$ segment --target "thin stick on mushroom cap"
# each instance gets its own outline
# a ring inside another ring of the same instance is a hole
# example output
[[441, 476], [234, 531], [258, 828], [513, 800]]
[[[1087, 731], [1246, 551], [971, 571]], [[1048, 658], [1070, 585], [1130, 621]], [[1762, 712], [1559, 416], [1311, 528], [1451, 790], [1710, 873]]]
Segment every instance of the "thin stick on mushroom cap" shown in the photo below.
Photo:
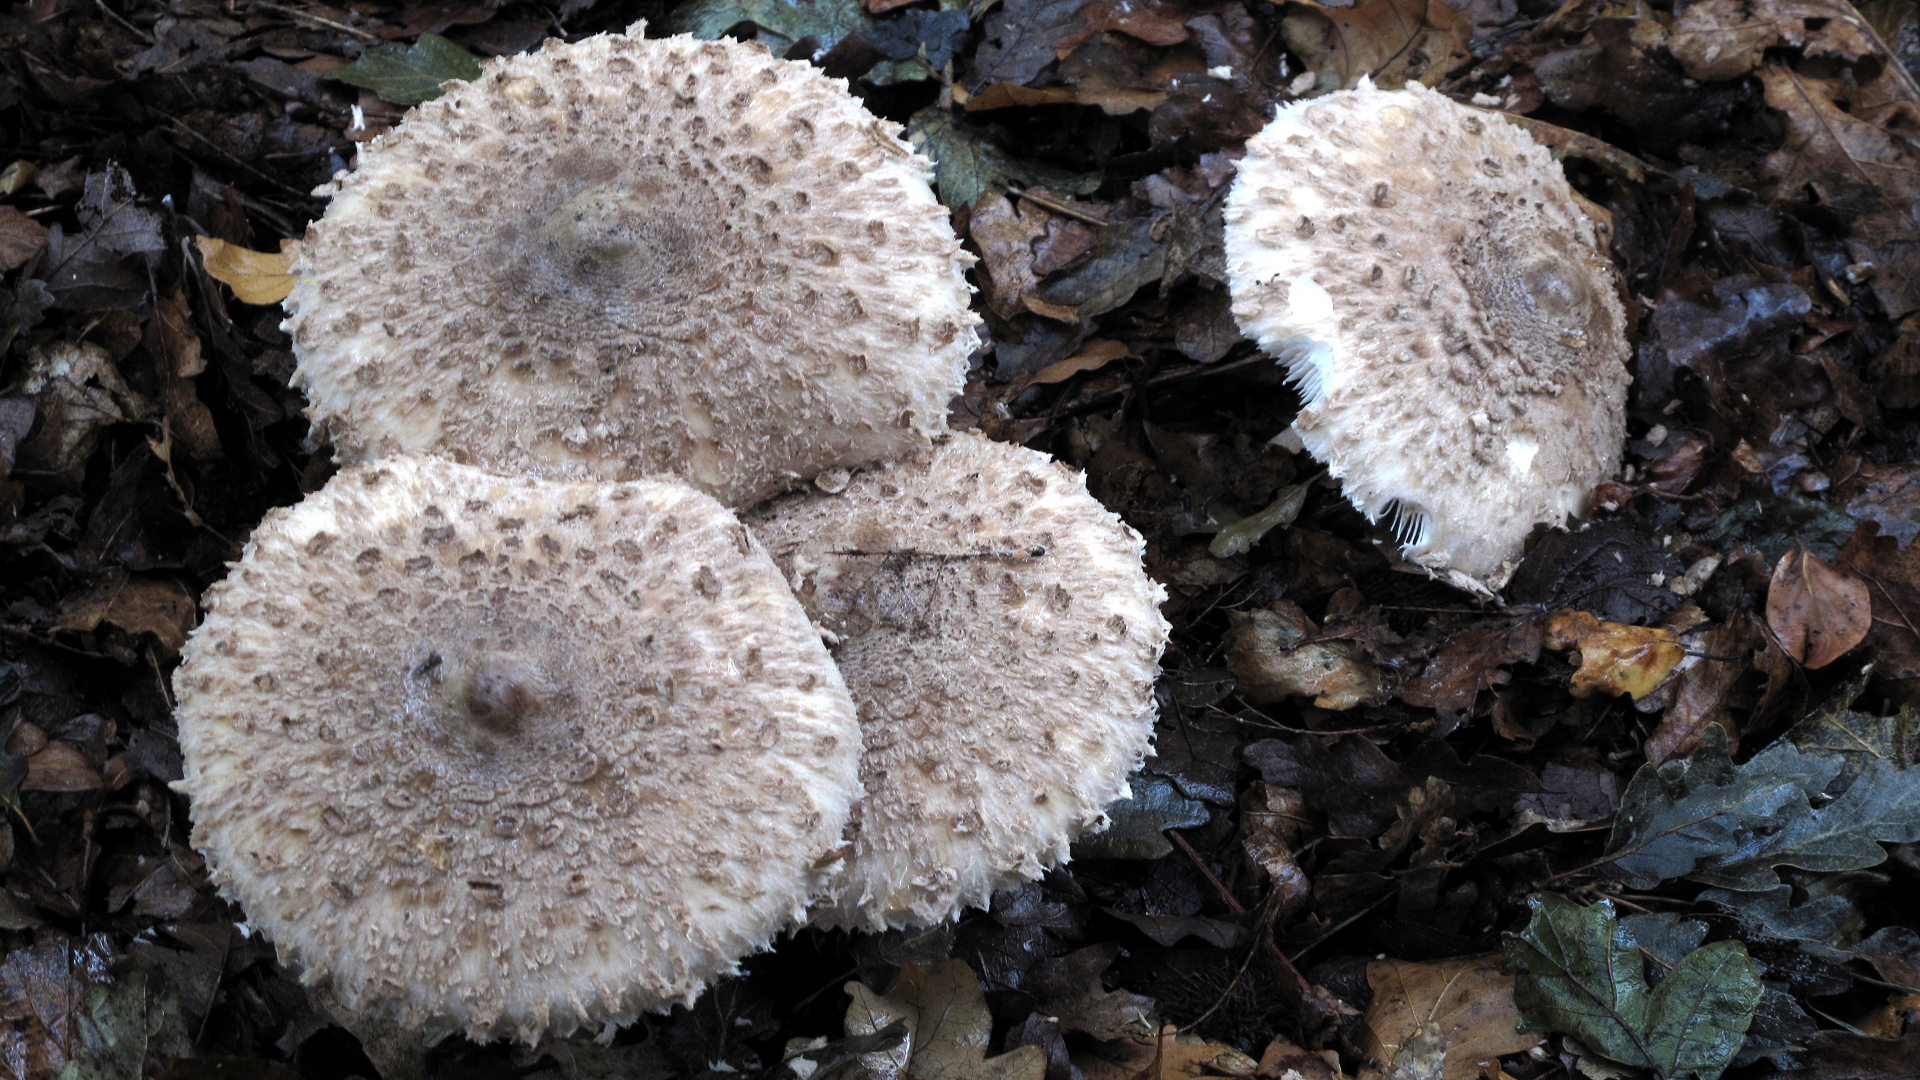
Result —
[[637, 29], [483, 63], [481, 76], [412, 111], [399, 129], [362, 147], [358, 168], [321, 189], [334, 199], [298, 246], [287, 316], [311, 417], [329, 432], [344, 461], [425, 450], [503, 471], [622, 479], [674, 472], [731, 505], [746, 505], [828, 469], [902, 457], [941, 430], [974, 342], [965, 256], [928, 184], [932, 167], [901, 139], [899, 125], [871, 116], [839, 81], [804, 63], [774, 59], [757, 43], [639, 38]]
[[1155, 712], [1152, 687], [1169, 628], [1157, 607], [1166, 594], [1141, 568], [1142, 538], [1087, 493], [1084, 478], [1040, 453], [958, 432], [921, 459], [856, 474], [841, 488], [779, 499], [748, 516], [810, 615], [832, 637], [836, 659], [858, 706], [866, 747], [861, 766], [866, 795], [854, 812], [854, 849], [836, 885], [837, 899], [815, 913], [818, 925], [871, 929], [934, 923], [1065, 860], [1074, 837], [1106, 825], [1103, 809], [1128, 793], [1127, 778], [1148, 751]]
[[858, 729], [852, 704], [817, 634], [748, 530], [711, 498], [675, 482], [563, 483], [499, 477], [441, 460], [399, 459], [348, 469], [298, 506], [268, 514], [227, 578], [206, 592], [207, 618], [188, 642], [175, 683], [195, 837], [221, 886], [313, 984], [329, 984], [350, 1009], [416, 1029], [425, 1022], [530, 1041], [688, 1000], [799, 916], [820, 884], [816, 863], [836, 850], [857, 786]]
[[1245, 332], [1286, 365], [1305, 402], [1294, 429], [1370, 521], [1389, 516], [1409, 558], [1473, 592], [1502, 587], [1535, 523], [1559, 524], [1584, 511], [1593, 486], [1617, 470], [1623, 445], [1626, 386], [1624, 314], [1599, 236], [1549, 151], [1499, 115], [1467, 108], [1417, 84], [1392, 92], [1362, 87], [1287, 106], [1250, 142], [1228, 199], [1226, 245], [1234, 314]]

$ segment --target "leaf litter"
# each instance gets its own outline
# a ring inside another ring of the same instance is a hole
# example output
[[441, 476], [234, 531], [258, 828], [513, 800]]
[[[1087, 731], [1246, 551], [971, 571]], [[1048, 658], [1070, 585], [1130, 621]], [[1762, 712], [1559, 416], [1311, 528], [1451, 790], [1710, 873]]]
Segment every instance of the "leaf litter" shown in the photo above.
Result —
[[[2, 1059], [13, 1076], [752, 1076], [1242, 1077], [1913, 1077], [1920, 964], [1920, 553], [1920, 296], [1913, 137], [1920, 15], [1887, 0], [1256, 2], [1249, 0], [731, 0], [293, 4], [37, 0], [0, 20], [0, 767], [0, 994], [9, 1023]], [[190, 838], [166, 677], [199, 601], [261, 515], [325, 481], [332, 458], [305, 421], [275, 303], [287, 285], [285, 247], [323, 207], [309, 193], [448, 80], [474, 77], [479, 60], [644, 19], [669, 31], [748, 37], [845, 80], [933, 160], [938, 193], [971, 251], [986, 325], [954, 422], [1055, 453], [1141, 533], [1176, 629], [1160, 687], [1161, 752], [1069, 864], [946, 927], [895, 935], [793, 934], [692, 1006], [592, 1040], [515, 1051], [451, 1038], [376, 1065], [214, 892]], [[1365, 78], [1389, 87], [1414, 80], [1527, 123], [1606, 222], [1636, 329], [1628, 467], [1602, 490], [1590, 529], [1537, 536], [1500, 607], [1405, 573], [1287, 432], [1300, 401], [1231, 321], [1218, 210], [1243, 142], [1281, 104]]]

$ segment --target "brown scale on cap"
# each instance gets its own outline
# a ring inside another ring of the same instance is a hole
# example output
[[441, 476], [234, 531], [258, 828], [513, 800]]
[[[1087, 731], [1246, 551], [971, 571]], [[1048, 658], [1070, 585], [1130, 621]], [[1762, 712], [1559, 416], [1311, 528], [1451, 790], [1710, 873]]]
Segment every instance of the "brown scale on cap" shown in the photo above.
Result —
[[206, 592], [207, 618], [188, 643], [174, 685], [195, 833], [220, 885], [314, 985], [329, 985], [350, 1011], [414, 1029], [430, 1023], [530, 1041], [685, 1001], [803, 914], [857, 794], [858, 722], [839, 674], [776, 569], [743, 526], [711, 498], [675, 482], [563, 483], [491, 476], [447, 461], [404, 459], [348, 469], [298, 506], [269, 514], [226, 579]]
[[358, 168], [321, 189], [333, 202], [298, 247], [287, 322], [299, 361], [296, 380], [345, 460], [430, 450], [502, 471], [621, 479], [675, 472], [731, 505], [745, 505], [829, 469], [901, 457], [940, 431], [974, 341], [964, 254], [928, 184], [931, 167], [899, 138], [899, 125], [873, 117], [836, 81], [803, 63], [774, 59], [758, 44], [608, 34], [483, 64], [483, 75], [414, 110], [400, 128], [362, 148]]
[[808, 612], [832, 638], [836, 660], [859, 709], [866, 748], [860, 768], [867, 794], [854, 813], [853, 848], [829, 902], [814, 917], [818, 925], [873, 929], [935, 923], [1064, 861], [1075, 836], [1106, 826], [1103, 809], [1128, 793], [1127, 777], [1148, 751], [1155, 711], [1152, 688], [1169, 628], [1157, 607], [1166, 594], [1141, 568], [1141, 537], [1087, 493], [1083, 477], [1037, 452], [958, 432], [921, 459], [857, 474], [833, 491], [790, 496], [758, 509], [749, 518]]
[[1625, 319], [1600, 236], [1548, 150], [1496, 114], [1473, 110], [1418, 85], [1391, 92], [1362, 87], [1284, 106], [1270, 126], [1250, 140], [1228, 200], [1226, 242], [1234, 313], [1243, 331], [1286, 365], [1305, 402], [1294, 429], [1371, 521], [1390, 516], [1408, 557], [1462, 587], [1481, 592], [1504, 585], [1535, 523], [1559, 524], [1584, 512], [1591, 490], [1620, 466], [1627, 385]]

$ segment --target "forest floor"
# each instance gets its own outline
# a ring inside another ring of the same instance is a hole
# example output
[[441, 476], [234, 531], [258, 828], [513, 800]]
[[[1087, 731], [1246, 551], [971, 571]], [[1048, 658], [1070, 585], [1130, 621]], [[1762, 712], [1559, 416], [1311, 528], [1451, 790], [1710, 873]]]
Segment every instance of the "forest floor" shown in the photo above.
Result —
[[[1903, 0], [1322, 0], [690, 0], [350, 0], [29, 0], [0, 13], [0, 984], [0, 1067], [20, 1078], [530, 1075], [1017, 1080], [1656, 1077], [1914, 1078], [1920, 1073], [1920, 384], [1920, 13]], [[1070, 864], [956, 922], [913, 933], [796, 932], [688, 1008], [591, 1040], [518, 1050], [441, 1033], [425, 1051], [370, 1059], [214, 889], [190, 840], [169, 679], [200, 603], [263, 514], [321, 486], [334, 464], [310, 436], [277, 303], [253, 304], [242, 249], [273, 253], [325, 209], [311, 193], [420, 98], [481, 59], [630, 26], [750, 38], [836, 75], [937, 162], [938, 192], [973, 253], [984, 340], [952, 422], [1057, 455], [1147, 539], [1147, 570], [1169, 590], [1157, 755]], [[1277, 365], [1241, 337], [1228, 306], [1221, 209], [1245, 142], [1281, 105], [1368, 78], [1390, 88], [1413, 80], [1525, 121], [1608, 224], [1632, 341], [1627, 464], [1598, 494], [1591, 529], [1540, 534], [1498, 603], [1411, 573], [1315, 462], [1282, 439], [1301, 404]]]

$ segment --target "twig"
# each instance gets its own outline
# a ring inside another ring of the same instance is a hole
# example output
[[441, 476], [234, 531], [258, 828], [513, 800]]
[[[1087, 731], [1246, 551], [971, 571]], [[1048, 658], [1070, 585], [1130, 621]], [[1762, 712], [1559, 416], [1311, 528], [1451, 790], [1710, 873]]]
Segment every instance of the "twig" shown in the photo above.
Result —
[[302, 10], [260, 0], [256, 0], [252, 7], [277, 12], [293, 18], [348, 33], [369, 41], [378, 42], [382, 40], [378, 35]]
[[1017, 189], [1002, 183], [1001, 188], [1016, 198], [1029, 202], [1051, 212], [1100, 227], [1105, 227], [1108, 222], [1060, 200], [1025, 189]]

